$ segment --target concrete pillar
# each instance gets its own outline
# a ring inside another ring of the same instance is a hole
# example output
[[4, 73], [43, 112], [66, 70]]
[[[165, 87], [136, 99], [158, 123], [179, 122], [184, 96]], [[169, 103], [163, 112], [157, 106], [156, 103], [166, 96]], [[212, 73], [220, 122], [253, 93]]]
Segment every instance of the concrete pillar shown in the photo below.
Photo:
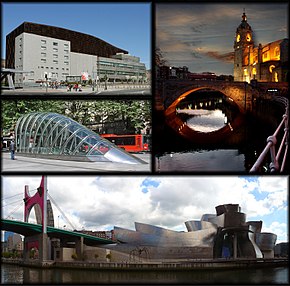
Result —
[[48, 250], [49, 252], [49, 246], [48, 248], [49, 241], [48, 237], [46, 233], [43, 233], [38, 235], [39, 239], [39, 261], [41, 262], [49, 259]]
[[234, 233], [233, 242], [233, 259], [237, 259], [237, 233]]
[[78, 260], [82, 260], [84, 251], [83, 237], [79, 237], [76, 241], [76, 243], [75, 247]]
[[25, 237], [24, 240], [23, 253], [23, 257], [24, 261], [30, 260], [29, 259], [29, 250], [27, 246], [27, 237]]
[[43, 234], [41, 233], [36, 235], [25, 237], [24, 240], [24, 247], [23, 254], [24, 260], [29, 260], [30, 258], [29, 256], [31, 247], [35, 247], [38, 248], [39, 254], [39, 260], [40, 262], [51, 259], [50, 258], [49, 251], [50, 246], [49, 245], [50, 241], [47, 235], [48, 234]]

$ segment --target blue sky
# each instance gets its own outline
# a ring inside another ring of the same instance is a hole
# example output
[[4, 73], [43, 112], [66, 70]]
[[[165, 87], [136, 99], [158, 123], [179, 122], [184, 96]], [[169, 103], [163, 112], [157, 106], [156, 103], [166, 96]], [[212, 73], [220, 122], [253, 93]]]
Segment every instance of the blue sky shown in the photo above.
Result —
[[156, 9], [156, 44], [161, 50], [169, 65], [176, 66], [187, 66], [191, 72], [214, 72], [217, 74], [233, 74], [233, 58], [232, 54], [236, 30], [242, 20], [242, 16], [244, 9], [247, 17], [248, 22], [252, 28], [256, 47], [260, 43], [264, 45], [277, 40], [288, 38], [288, 17], [289, 5], [286, 1], [264, 2], [222, 2], [218, 3], [210, 2], [186, 2], [176, 3], [158, 3]]
[[[81, 4], [77, 3], [48, 3], [44, 2], [20, 3], [10, 3], [1, 3], [2, 9], [2, 47], [5, 47], [6, 35], [18, 26], [25, 21], [60, 27], [92, 35], [97, 37], [111, 44], [128, 51], [132, 55], [140, 57], [141, 62], [145, 63], [147, 69], [151, 69], [151, 7], [150, 3], [122, 3], [118, 2], [104, 3], [85, 3]], [[1, 57], [5, 59], [5, 48], [3, 48]]]
[[[190, 220], [200, 220], [203, 214], [216, 214], [215, 207], [222, 204], [239, 204], [242, 212], [246, 214], [246, 221], [263, 220], [262, 232], [271, 232], [277, 234], [277, 243], [288, 241], [288, 176], [149, 176], [48, 176], [48, 193], [77, 229], [100, 230], [110, 230], [117, 226], [134, 230], [134, 222], [147, 223], [178, 231], [186, 231], [184, 222]], [[23, 220], [23, 194], [25, 185], [29, 185], [29, 189], [33, 192], [40, 184], [41, 176], [2, 176], [2, 215], [5, 219], [9, 215], [15, 219]], [[55, 225], [67, 225], [69, 224], [53, 204]], [[33, 222], [33, 214], [30, 221]]]

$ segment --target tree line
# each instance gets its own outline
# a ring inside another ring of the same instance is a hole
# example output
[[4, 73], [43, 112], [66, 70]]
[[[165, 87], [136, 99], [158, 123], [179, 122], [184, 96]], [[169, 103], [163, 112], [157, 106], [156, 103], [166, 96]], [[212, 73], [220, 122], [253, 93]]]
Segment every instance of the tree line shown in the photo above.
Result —
[[121, 122], [125, 126], [124, 129], [137, 134], [139, 133], [145, 128], [151, 129], [151, 102], [143, 100], [111, 100], [95, 101], [73, 100], [69, 101], [59, 100], [2, 100], [2, 136], [10, 134], [10, 132], [14, 130], [18, 119], [24, 114], [34, 112], [52, 112], [64, 115], [91, 129], [96, 129], [97, 125], [100, 133], [103, 131], [99, 129], [107, 123], [117, 124]]

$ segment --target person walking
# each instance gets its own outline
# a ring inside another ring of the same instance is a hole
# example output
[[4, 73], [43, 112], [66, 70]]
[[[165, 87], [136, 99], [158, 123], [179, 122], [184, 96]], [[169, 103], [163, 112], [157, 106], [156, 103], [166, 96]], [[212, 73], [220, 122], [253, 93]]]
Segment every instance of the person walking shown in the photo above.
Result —
[[10, 144], [9, 149], [11, 156], [11, 160], [14, 160], [15, 158], [15, 143], [13, 138]]

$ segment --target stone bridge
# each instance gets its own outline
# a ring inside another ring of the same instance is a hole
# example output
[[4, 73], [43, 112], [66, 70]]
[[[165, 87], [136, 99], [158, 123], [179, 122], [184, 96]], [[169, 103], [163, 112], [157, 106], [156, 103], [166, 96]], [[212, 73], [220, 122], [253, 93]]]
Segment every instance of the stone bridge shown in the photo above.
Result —
[[[252, 99], [255, 97], [268, 97], [274, 94], [288, 97], [288, 83], [271, 83], [273, 82], [265, 83], [257, 82], [256, 85], [245, 82], [212, 81], [200, 81], [178, 80], [165, 80], [157, 82], [157, 101], [162, 100], [163, 109], [167, 109], [172, 104], [184, 98], [191, 93], [199, 90], [208, 89], [214, 91], [218, 91], [231, 98], [238, 106], [242, 113], [252, 110]], [[278, 91], [271, 92], [275, 90]]]

